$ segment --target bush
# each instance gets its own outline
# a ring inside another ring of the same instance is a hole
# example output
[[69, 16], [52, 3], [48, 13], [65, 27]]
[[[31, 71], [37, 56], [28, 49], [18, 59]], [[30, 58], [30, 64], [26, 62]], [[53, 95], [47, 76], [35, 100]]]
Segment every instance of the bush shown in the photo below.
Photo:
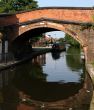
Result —
[[[10, 0], [8, 3], [0, 2], [0, 12], [3, 13], [1, 12], [6, 12], [9, 13], [7, 12], [11, 13], [9, 12], [23, 11], [33, 9], [38, 7], [37, 2], [33, 0]], [[3, 5], [2, 6], [2, 4], [3, 4]]]

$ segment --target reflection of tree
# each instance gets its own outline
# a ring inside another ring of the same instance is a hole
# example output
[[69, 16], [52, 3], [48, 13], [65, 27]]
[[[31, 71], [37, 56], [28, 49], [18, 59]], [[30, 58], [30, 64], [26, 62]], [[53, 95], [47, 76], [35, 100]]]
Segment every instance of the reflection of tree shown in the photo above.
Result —
[[[80, 49], [79, 48], [71, 47], [69, 49], [68, 47], [66, 58], [66, 62], [69, 68], [73, 71], [74, 69], [74, 71], [79, 71], [80, 73], [79, 76], [80, 74], [79, 82], [83, 82], [84, 80], [86, 71], [85, 70], [85, 64], [81, 62], [80, 55]], [[78, 70], [83, 70], [81, 71]]]
[[68, 68], [69, 66], [71, 70], [76, 70], [74, 69], [78, 70], [82, 67], [80, 57], [80, 49], [74, 47], [70, 48], [72, 47], [68, 48], [66, 58], [66, 62], [68, 66]]
[[46, 80], [46, 74], [43, 73], [42, 68], [39, 64], [40, 63], [34, 62], [36, 63], [33, 63], [31, 68], [32, 70], [33, 71], [29, 73], [32, 78], [38, 78], [36, 79]]
[[52, 57], [55, 61], [56, 60], [60, 58], [60, 52], [52, 52]]
[[21, 91], [24, 91], [24, 93], [29, 94], [32, 96], [35, 94], [37, 94], [38, 90], [37, 90], [39, 86], [42, 82], [45, 82], [46, 78], [46, 74], [43, 74], [42, 68], [37, 62], [31, 63], [26, 62], [26, 64], [22, 64], [21, 66], [17, 67], [15, 71], [15, 75], [13, 81], [14, 86]]
[[35, 79], [42, 80], [46, 80], [46, 76], [47, 75], [43, 74], [42, 67], [38, 64], [40, 63], [34, 62], [36, 63], [29, 63], [31, 62], [27, 63], [16, 68], [18, 69], [15, 70], [16, 74], [15, 73], [17, 80], [26, 80], [27, 78], [27, 82], [29, 80]]
[[86, 74], [85, 62], [83, 62], [82, 66], [83, 70], [81, 74], [80, 73], [80, 77], [79, 82], [83, 82]]

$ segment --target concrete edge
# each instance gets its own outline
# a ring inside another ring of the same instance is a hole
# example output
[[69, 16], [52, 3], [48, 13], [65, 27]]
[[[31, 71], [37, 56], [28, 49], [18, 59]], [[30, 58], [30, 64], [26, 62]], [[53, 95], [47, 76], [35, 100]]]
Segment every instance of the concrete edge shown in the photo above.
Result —
[[3, 65], [3, 66], [0, 67], [0, 71], [7, 70], [5, 69], [13, 68], [18, 65], [23, 64], [33, 58], [37, 56], [38, 55], [46, 53], [51, 51], [51, 49], [45, 49], [47, 50], [40, 49], [40, 51], [37, 51], [32, 54], [29, 55], [29, 57], [26, 57], [21, 60], [16, 61], [12, 61], [14, 62], [8, 64], [8, 63]]

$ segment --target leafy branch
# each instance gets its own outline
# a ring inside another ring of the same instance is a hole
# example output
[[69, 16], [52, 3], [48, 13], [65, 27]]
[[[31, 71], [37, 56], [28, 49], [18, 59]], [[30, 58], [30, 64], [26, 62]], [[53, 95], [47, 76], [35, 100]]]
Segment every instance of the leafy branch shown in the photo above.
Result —
[[86, 24], [81, 24], [81, 29], [80, 30], [82, 31], [86, 29], [94, 29], [94, 24], [92, 23], [84, 23]]

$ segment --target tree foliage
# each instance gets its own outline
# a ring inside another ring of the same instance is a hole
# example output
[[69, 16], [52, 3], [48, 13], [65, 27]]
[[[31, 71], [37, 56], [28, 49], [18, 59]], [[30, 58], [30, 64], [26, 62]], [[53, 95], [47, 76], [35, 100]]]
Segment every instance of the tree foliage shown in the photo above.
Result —
[[66, 60], [66, 62], [68, 66], [71, 70], [77, 70], [81, 69], [82, 65], [81, 66], [80, 53], [80, 49], [78, 48], [73, 47], [69, 47], [67, 51]]
[[87, 24], [82, 24], [81, 27], [80, 31], [81, 30], [82, 31], [86, 29], [93, 29], [94, 31], [94, 23], [85, 23]]
[[57, 40], [61, 43], [65, 42], [64, 41], [64, 38], [60, 38]]
[[35, 36], [30, 39], [31, 43], [34, 43], [40, 40], [42, 36], [41, 34], [36, 36]]
[[75, 39], [70, 36], [71, 35], [66, 34], [65, 37], [66, 42], [73, 46], [75, 46], [79, 47], [80, 45]]
[[0, 8], [0, 11], [3, 12], [10, 12], [23, 11], [33, 9], [38, 7], [37, 2], [38, 1], [32, 0], [10, 0], [6, 3], [2, 2], [3, 3], [3, 7]]

